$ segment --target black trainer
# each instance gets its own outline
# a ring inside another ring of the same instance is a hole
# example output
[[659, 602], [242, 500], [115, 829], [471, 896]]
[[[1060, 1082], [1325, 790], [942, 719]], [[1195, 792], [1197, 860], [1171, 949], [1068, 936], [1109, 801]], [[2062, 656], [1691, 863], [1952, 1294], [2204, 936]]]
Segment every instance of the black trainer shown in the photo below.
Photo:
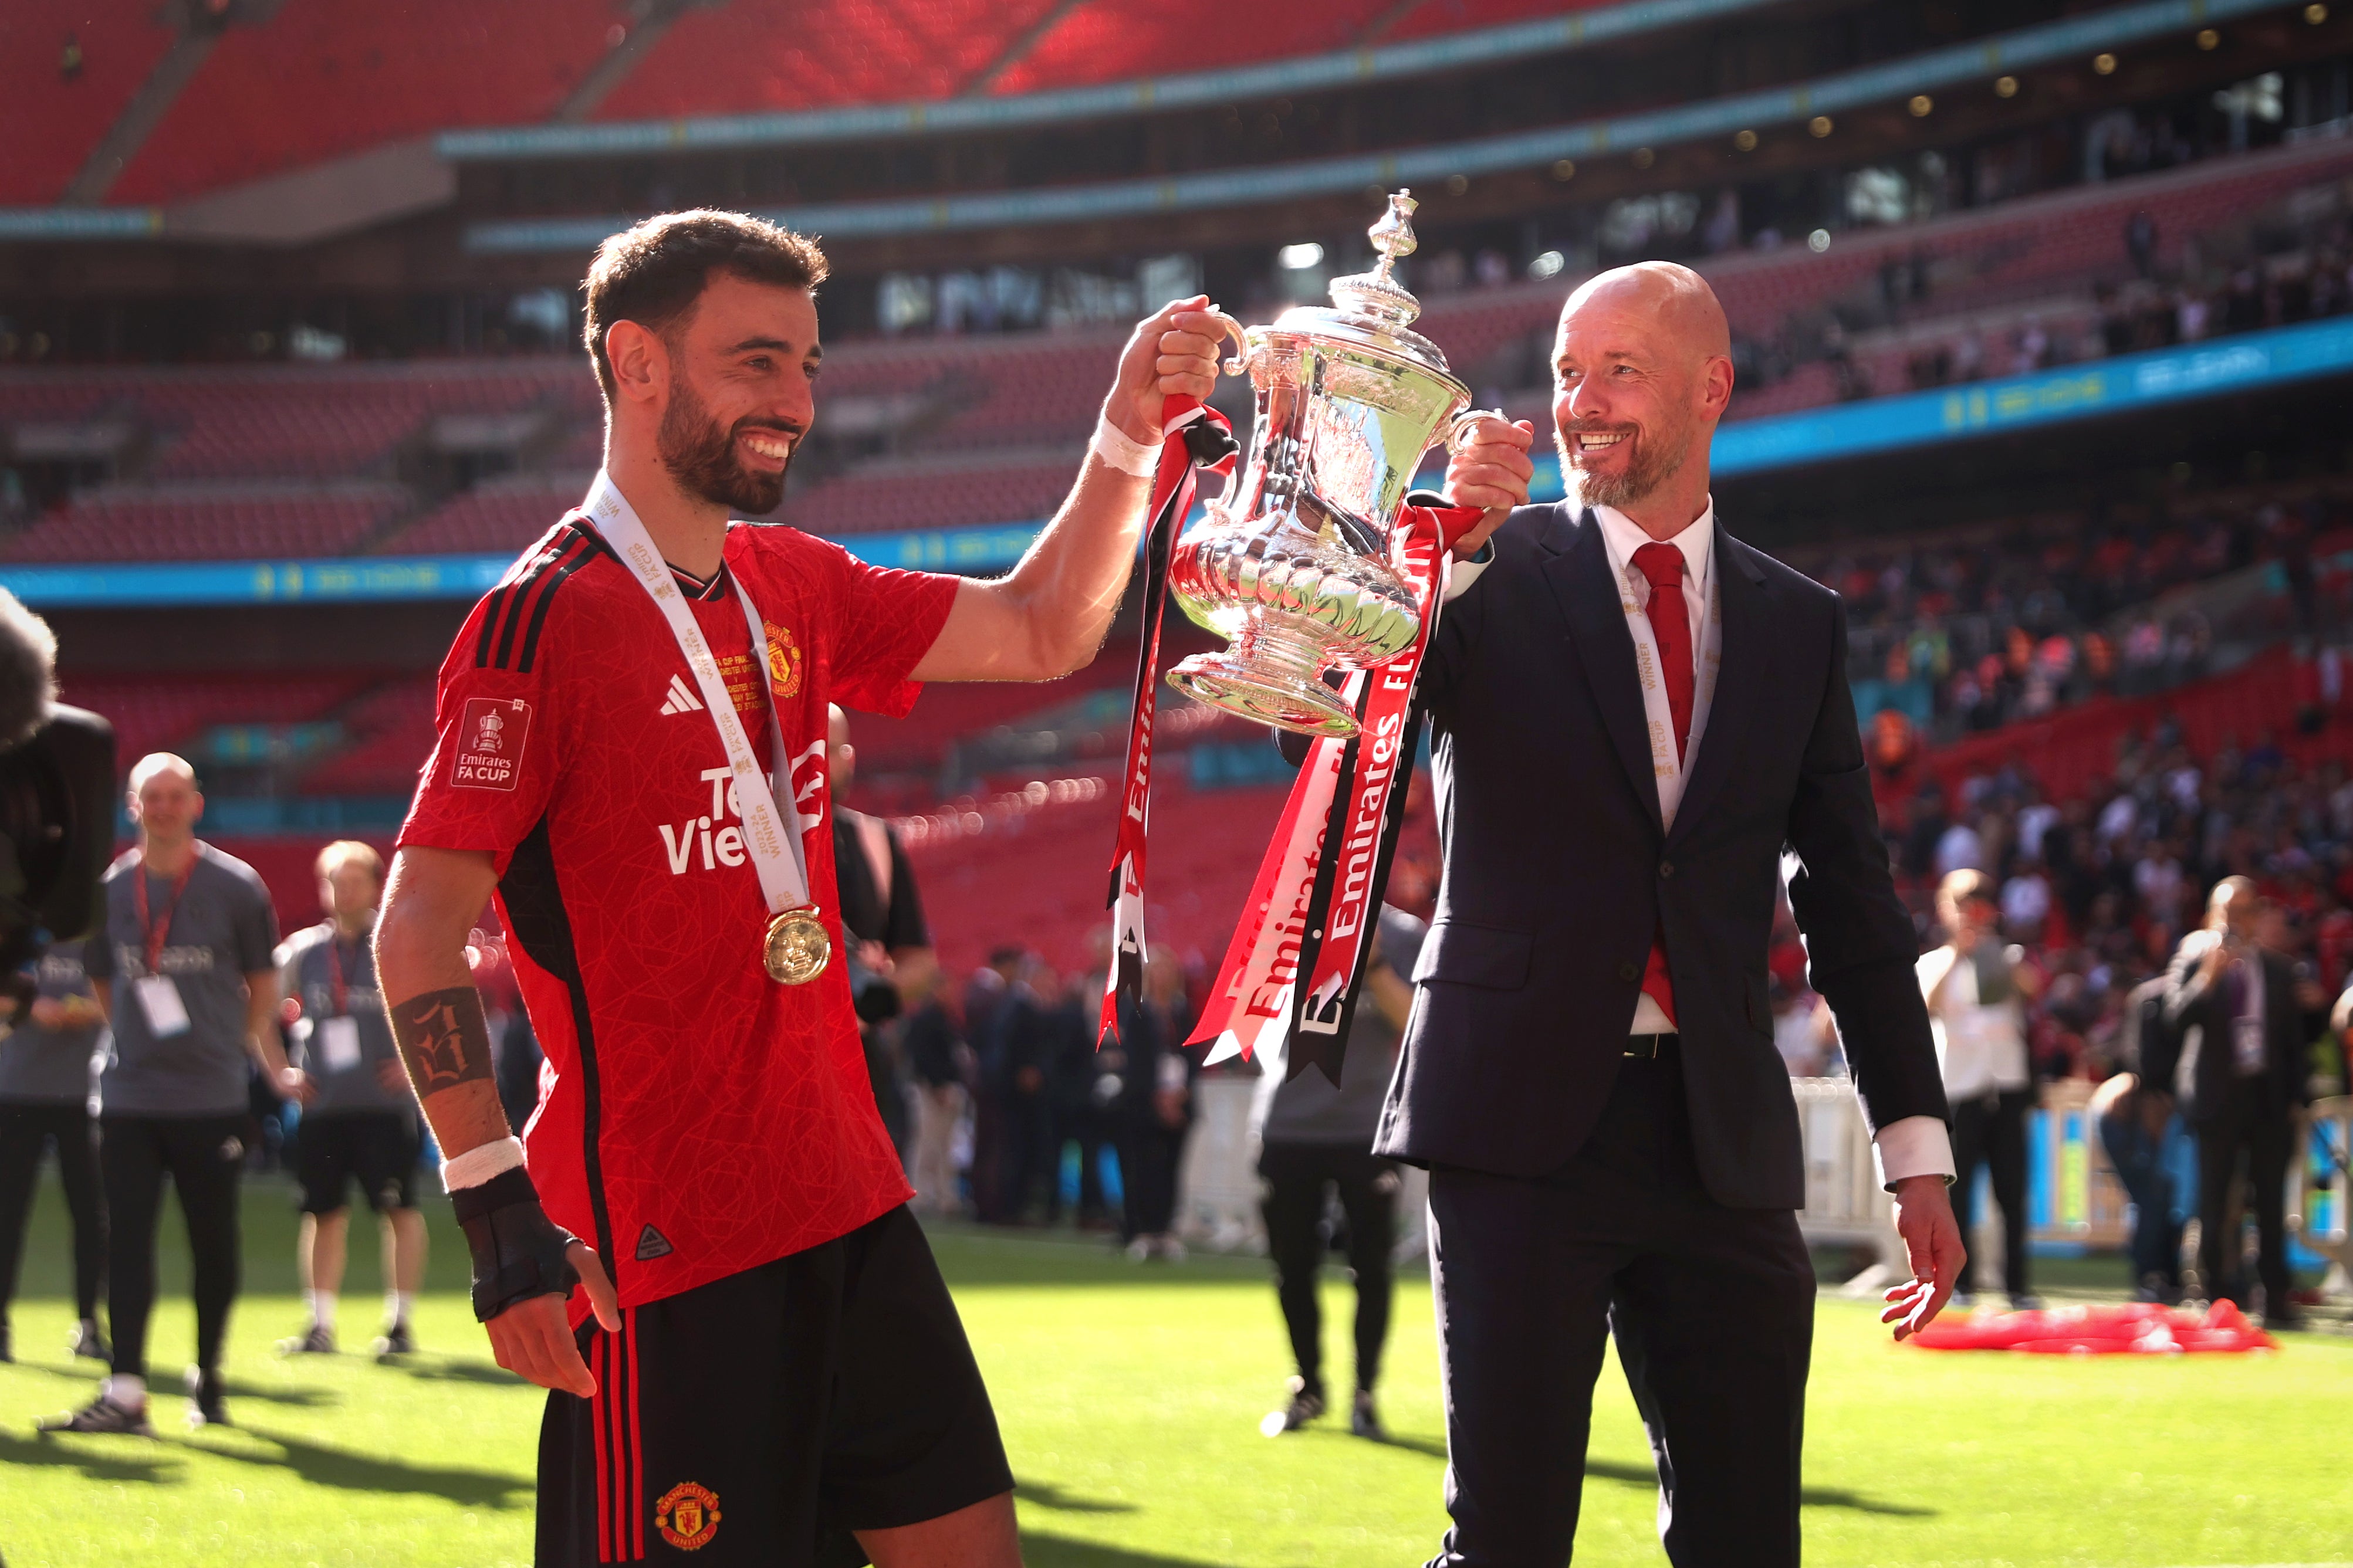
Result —
[[404, 1320], [395, 1323], [381, 1336], [374, 1342], [374, 1352], [380, 1361], [417, 1353], [418, 1347], [408, 1323]]
[[231, 1426], [226, 1410], [223, 1382], [217, 1371], [190, 1367], [185, 1376], [189, 1400], [186, 1421], [189, 1430], [195, 1431], [207, 1426]]
[[337, 1348], [332, 1331], [314, 1321], [303, 1335], [280, 1341], [277, 1347], [279, 1353], [283, 1356], [305, 1354], [335, 1354]]
[[149, 1422], [144, 1404], [135, 1410], [127, 1409], [101, 1394], [83, 1408], [64, 1415], [44, 1418], [36, 1425], [41, 1434], [58, 1433], [118, 1435], [153, 1437], [156, 1435]]
[[1305, 1389], [1303, 1378], [1295, 1376], [1289, 1381], [1293, 1396], [1284, 1408], [1271, 1413], [1261, 1421], [1260, 1429], [1263, 1435], [1271, 1437], [1299, 1429], [1325, 1414], [1325, 1402], [1321, 1393]]
[[1351, 1433], [1356, 1436], [1378, 1441], [1386, 1439], [1386, 1433], [1378, 1418], [1373, 1394], [1368, 1391], [1360, 1391], [1356, 1394], [1351, 1413]]
[[108, 1342], [93, 1318], [81, 1319], [69, 1342], [69, 1352], [74, 1357], [111, 1363], [111, 1354]]

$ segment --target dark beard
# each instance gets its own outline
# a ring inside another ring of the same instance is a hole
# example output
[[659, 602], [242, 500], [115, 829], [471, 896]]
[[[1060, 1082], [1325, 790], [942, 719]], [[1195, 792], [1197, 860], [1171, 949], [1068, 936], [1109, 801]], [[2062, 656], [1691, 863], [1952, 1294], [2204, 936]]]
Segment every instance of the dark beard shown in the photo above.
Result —
[[760, 518], [776, 510], [781, 500], [790, 460], [776, 474], [748, 470], [736, 455], [735, 437], [744, 428], [774, 429], [793, 438], [792, 450], [797, 453], [798, 430], [749, 418], [727, 428], [719, 426], [700, 397], [684, 382], [677, 382], [658, 433], [658, 455], [677, 483], [689, 493], [744, 516]]
[[1562, 463], [1564, 485], [1584, 506], [1607, 506], [1622, 511], [1627, 505], [1641, 501], [1680, 469], [1683, 462], [1683, 432], [1672, 432], [1676, 439], [1655, 447], [1641, 433], [1629, 437], [1636, 447], [1623, 475], [1608, 478], [1576, 467], [1572, 460], [1573, 432], [1556, 431], [1556, 443]]

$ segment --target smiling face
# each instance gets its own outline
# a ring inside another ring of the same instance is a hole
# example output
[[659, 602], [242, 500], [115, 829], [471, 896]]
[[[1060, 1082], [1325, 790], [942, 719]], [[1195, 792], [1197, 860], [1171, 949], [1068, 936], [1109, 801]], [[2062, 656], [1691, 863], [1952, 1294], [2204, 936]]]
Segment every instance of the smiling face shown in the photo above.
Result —
[[1573, 293], [1564, 310], [1555, 346], [1556, 441], [1569, 488], [1588, 504], [1628, 510], [1670, 489], [1695, 457], [1700, 464], [1688, 476], [1704, 504], [1704, 450], [1731, 389], [1731, 369], [1724, 318], [1705, 283], [1687, 269], [1665, 264], [1645, 264], [1601, 274]]
[[713, 503], [755, 517], [772, 510], [780, 503], [789, 460], [814, 421], [813, 383], [822, 358], [816, 306], [808, 290], [753, 282], [733, 273], [713, 273], [694, 306], [659, 336], [668, 352], [670, 376], [656, 437], [659, 458], [683, 491]]

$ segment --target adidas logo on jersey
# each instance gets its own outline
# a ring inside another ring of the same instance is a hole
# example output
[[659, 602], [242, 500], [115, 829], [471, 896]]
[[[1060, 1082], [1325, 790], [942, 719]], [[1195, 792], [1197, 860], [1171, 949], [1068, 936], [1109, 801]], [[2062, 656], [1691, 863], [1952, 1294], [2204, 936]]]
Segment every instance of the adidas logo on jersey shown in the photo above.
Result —
[[663, 716], [702, 710], [705, 705], [686, 684], [681, 677], [674, 673], [670, 683], [667, 698], [659, 710]]

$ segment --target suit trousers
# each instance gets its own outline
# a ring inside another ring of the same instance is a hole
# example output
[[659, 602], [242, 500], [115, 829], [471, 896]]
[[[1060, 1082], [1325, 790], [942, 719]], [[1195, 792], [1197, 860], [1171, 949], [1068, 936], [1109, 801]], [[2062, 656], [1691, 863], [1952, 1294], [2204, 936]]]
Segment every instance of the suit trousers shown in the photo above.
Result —
[[[2031, 1089], [2015, 1089], [1952, 1102], [1952, 1143], [1957, 1175], [1952, 1195], [1965, 1245], [1973, 1239], [1977, 1215], [1977, 1174], [1980, 1165], [1988, 1171], [1993, 1200], [2003, 1218], [2003, 1288], [2014, 1299], [2029, 1293], [2028, 1115], [2034, 1099]], [[1955, 1289], [1960, 1293], [1973, 1293], [1978, 1288], [1974, 1254], [1963, 1262]]]
[[1659, 1481], [1661, 1540], [1674, 1568], [1791, 1568], [1799, 1562], [1800, 1456], [1816, 1280], [1792, 1211], [1725, 1207], [1704, 1191], [1694, 1163], [1680, 1063], [1672, 1052], [1659, 1059], [1624, 1058], [1596, 1132], [1560, 1171], [1531, 1180], [1442, 1166], [1432, 1169], [1429, 1206], [1450, 1458], [1445, 1496], [1453, 1524], [1430, 1568], [1549, 1568], [1570, 1562], [1580, 1502], [1592, 1393], [1611, 1335], [1650, 1438]]
[[2284, 1250], [2284, 1186], [2291, 1152], [2291, 1113], [2266, 1079], [2234, 1079], [2217, 1114], [2198, 1123], [2201, 1235], [2199, 1261], [2209, 1300], [2230, 1299], [2244, 1309], [2252, 1300], [2242, 1276], [2241, 1235], [2230, 1225], [2232, 1185], [2244, 1155], [2248, 1206], [2259, 1227], [2258, 1273], [2265, 1292], [2264, 1313], [2285, 1318], [2294, 1312], [2288, 1300], [2290, 1275]]

